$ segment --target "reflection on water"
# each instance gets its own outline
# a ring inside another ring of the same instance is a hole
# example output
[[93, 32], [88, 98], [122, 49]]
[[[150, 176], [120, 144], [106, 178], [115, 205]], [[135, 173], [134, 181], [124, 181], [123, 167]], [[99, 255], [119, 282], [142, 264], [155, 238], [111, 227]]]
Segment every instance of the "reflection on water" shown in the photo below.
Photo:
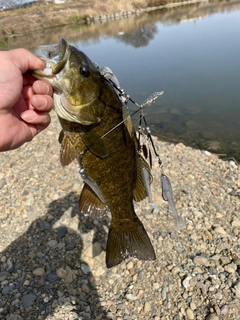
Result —
[[202, 2], [198, 4], [169, 9], [157, 10], [117, 21], [111, 21], [101, 24], [81, 25], [45, 30], [22, 37], [9, 39], [5, 46], [10, 48], [23, 46], [31, 50], [42, 44], [58, 43], [60, 37], [64, 37], [83, 51], [94, 61], [101, 66], [106, 65], [112, 69], [119, 79], [122, 86], [131, 97], [139, 103], [143, 101], [154, 91], [165, 91], [164, 96], [159, 99], [156, 104], [147, 110], [147, 118], [155, 135], [174, 141], [181, 141], [193, 146], [208, 149], [240, 159], [240, 92], [239, 88], [240, 78], [240, 64], [239, 60], [240, 44], [239, 40], [240, 20], [240, 1], [235, 1], [219, 2]]

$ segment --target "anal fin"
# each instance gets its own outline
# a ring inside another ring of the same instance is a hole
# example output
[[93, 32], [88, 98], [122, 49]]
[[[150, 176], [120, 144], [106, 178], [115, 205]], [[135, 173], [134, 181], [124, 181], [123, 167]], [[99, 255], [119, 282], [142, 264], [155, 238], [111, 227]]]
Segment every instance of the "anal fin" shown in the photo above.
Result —
[[80, 196], [79, 203], [80, 212], [91, 219], [99, 218], [104, 216], [109, 211], [108, 206], [101, 201], [90, 187], [85, 183]]

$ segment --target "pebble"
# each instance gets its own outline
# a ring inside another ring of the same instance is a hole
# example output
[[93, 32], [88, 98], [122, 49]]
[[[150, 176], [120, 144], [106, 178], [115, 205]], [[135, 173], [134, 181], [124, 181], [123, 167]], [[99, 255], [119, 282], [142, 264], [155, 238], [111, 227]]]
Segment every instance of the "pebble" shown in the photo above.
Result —
[[51, 283], [55, 282], [56, 281], [58, 277], [57, 274], [53, 273], [49, 273], [47, 274], [46, 275], [46, 280]]
[[67, 227], [65, 226], [60, 226], [57, 230], [57, 240], [60, 241], [64, 236], [65, 238], [65, 236], [67, 232]]
[[224, 270], [229, 273], [234, 273], [237, 269], [237, 265], [233, 263], [231, 263], [229, 264], [224, 266]]
[[[240, 258], [239, 217], [239, 197], [229, 194], [233, 190], [239, 190], [239, 168], [235, 170], [227, 161], [221, 161], [214, 155], [206, 156], [203, 152], [186, 147], [182, 144], [174, 145], [156, 140], [156, 147], [163, 161], [164, 169], [172, 184], [173, 196], [179, 214], [187, 223], [187, 227], [174, 235], [173, 230], [174, 223], [168, 213], [168, 204], [162, 199], [159, 181], [159, 162], [153, 161], [153, 181], [151, 185], [153, 200], [158, 208], [153, 215], [147, 199], [134, 203], [135, 209], [151, 240], [156, 253], [156, 261], [142, 261], [132, 257], [112, 268], [108, 269], [105, 264], [107, 234], [111, 219], [110, 215], [91, 221], [80, 216], [78, 208], [79, 194], [83, 185], [78, 173], [78, 167], [75, 161], [63, 169], [59, 163], [59, 148], [57, 137], [60, 129], [53, 112], [50, 127], [34, 138], [32, 142], [5, 154], [0, 153], [1, 165], [4, 169], [4, 177], [0, 172], [0, 179], [4, 178], [7, 183], [0, 190], [3, 215], [1, 220], [0, 259], [0, 318], [8, 320], [14, 315], [20, 315], [23, 319], [46, 320], [102, 320], [108, 317], [113, 320], [139, 320], [152, 319], [156, 320], [205, 319], [210, 316], [226, 320], [238, 319], [240, 294], [239, 275]], [[48, 135], [48, 129], [55, 134]]]
[[35, 268], [37, 269], [33, 270], [33, 274], [36, 276], [43, 276], [45, 274], [45, 270], [43, 268], [39, 267], [40, 268]]
[[71, 283], [76, 279], [76, 275], [74, 271], [73, 271], [68, 265], [65, 270], [66, 271], [66, 275], [64, 279], [64, 282], [67, 283]]
[[193, 311], [189, 308], [186, 310], [186, 314], [189, 320], [190, 318], [191, 320], [194, 319], [194, 315]]
[[62, 279], [66, 277], [67, 273], [66, 270], [65, 270], [62, 268], [58, 268], [56, 271], [57, 276]]
[[99, 277], [105, 273], [105, 269], [101, 266], [99, 266], [96, 271], [95, 273], [96, 277]]
[[82, 265], [81, 263], [81, 270], [86, 274], [90, 273], [91, 271], [91, 270], [88, 265], [87, 266], [84, 262]]
[[190, 280], [193, 278], [191, 276], [187, 276], [182, 282], [183, 287], [185, 288], [189, 288], [190, 286]]
[[236, 297], [240, 299], [240, 281], [234, 286]]
[[33, 305], [36, 299], [36, 295], [29, 293], [31, 294], [27, 294], [22, 297], [22, 304], [25, 309], [26, 309]]
[[226, 235], [226, 233], [225, 229], [221, 226], [217, 226], [215, 229], [215, 233], [216, 232], [222, 235]]
[[0, 189], [2, 189], [7, 183], [5, 179], [3, 178], [4, 179], [0, 179]]
[[51, 240], [47, 242], [47, 245], [51, 248], [55, 248], [58, 244], [59, 243], [55, 240]]
[[136, 295], [128, 293], [127, 295], [126, 293], [126, 298], [129, 300], [134, 301], [138, 299], [138, 297]]
[[206, 268], [209, 264], [209, 259], [203, 256], [195, 256], [193, 260], [194, 263], [200, 265], [206, 266]]
[[207, 320], [219, 320], [219, 317], [215, 314], [211, 314], [207, 316], [206, 319]]
[[149, 313], [151, 309], [151, 305], [147, 300], [144, 305], [144, 313]]

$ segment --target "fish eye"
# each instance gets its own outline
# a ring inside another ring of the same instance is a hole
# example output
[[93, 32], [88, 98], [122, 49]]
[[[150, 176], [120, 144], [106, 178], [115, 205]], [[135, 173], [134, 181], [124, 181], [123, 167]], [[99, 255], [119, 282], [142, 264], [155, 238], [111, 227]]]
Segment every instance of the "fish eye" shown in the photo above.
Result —
[[86, 66], [82, 66], [80, 69], [80, 72], [83, 77], [88, 77], [90, 74], [89, 70]]

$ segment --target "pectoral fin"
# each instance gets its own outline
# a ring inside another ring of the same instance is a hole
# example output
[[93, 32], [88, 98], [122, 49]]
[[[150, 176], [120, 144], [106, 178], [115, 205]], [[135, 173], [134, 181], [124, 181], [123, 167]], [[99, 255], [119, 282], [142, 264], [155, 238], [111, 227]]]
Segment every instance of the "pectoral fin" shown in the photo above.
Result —
[[59, 143], [61, 143], [60, 156], [60, 161], [62, 166], [66, 166], [72, 162], [75, 158], [76, 157], [74, 148], [72, 144], [65, 134], [64, 135], [64, 131], [62, 130], [59, 135]]
[[80, 196], [79, 203], [80, 212], [92, 219], [99, 218], [105, 215], [108, 211], [108, 206], [101, 201], [89, 186], [85, 183]]
[[99, 135], [92, 130], [90, 131], [85, 133], [81, 133], [81, 137], [84, 143], [92, 153], [101, 158], [106, 158], [108, 155], [108, 151], [104, 142]]

